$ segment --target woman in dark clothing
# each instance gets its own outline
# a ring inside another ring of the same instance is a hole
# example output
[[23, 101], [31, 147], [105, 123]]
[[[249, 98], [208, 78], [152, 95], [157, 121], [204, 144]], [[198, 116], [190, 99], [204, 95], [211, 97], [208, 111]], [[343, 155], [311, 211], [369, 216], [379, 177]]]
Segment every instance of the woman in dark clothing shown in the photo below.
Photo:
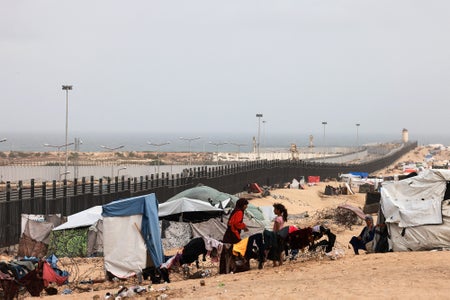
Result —
[[357, 256], [359, 253], [358, 249], [367, 250], [366, 245], [366, 244], [374, 239], [375, 229], [375, 227], [372, 216], [368, 215], [365, 216], [366, 225], [361, 232], [359, 236], [353, 236], [351, 240], [349, 242], [352, 246], [355, 253]]

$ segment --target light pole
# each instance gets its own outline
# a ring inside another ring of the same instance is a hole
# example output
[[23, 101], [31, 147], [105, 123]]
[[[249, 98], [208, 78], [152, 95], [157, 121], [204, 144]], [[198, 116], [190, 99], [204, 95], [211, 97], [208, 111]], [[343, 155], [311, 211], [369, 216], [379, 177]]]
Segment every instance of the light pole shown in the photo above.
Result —
[[118, 169], [117, 172], [117, 177], [119, 177], [119, 175], [120, 171], [125, 170], [128, 168], [126, 167], [122, 167]]
[[240, 155], [240, 147], [242, 146], [246, 146], [246, 144], [233, 143], [229, 143], [231, 144], [238, 147], [237, 158], [238, 162], [239, 161]]
[[323, 144], [325, 148], [326, 145], [326, 127], [327, 123], [325, 120], [323, 123], [322, 121], [323, 129]]
[[[60, 149], [64, 147], [67, 149], [67, 147], [72, 145], [74, 144], [72, 141], [71, 143], [67, 143], [62, 145], [54, 145], [46, 143], [42, 145], [45, 147], [55, 148], [57, 149], [58, 165], [58, 180], [60, 180], [61, 175], [64, 175], [66, 180], [66, 178], [67, 174], [71, 173], [67, 171], [67, 166], [64, 173], [61, 173], [60, 168], [60, 164], [59, 160], [60, 154]], [[66, 162], [67, 164], [67, 159]]]
[[[110, 151], [113, 153], [113, 157], [115, 151], [125, 147], [124, 145], [121, 145], [117, 147], [113, 148], [102, 145], [100, 147]], [[111, 180], [113, 180], [114, 174], [114, 165], [115, 164], [111, 163]]]
[[358, 148], [359, 144], [359, 129], [360, 123], [356, 123], [356, 145]]
[[66, 113], [65, 132], [65, 173], [65, 180], [68, 173], [67, 166], [68, 168], [68, 94], [69, 90], [72, 90], [72, 85], [62, 85], [62, 90], [65, 90], [66, 92]]
[[266, 126], [265, 126], [267, 122], [267, 120], [262, 120], [263, 127], [262, 132], [263, 137], [262, 138], [262, 144], [263, 148], [266, 147]]
[[152, 146], [158, 147], [157, 148], [157, 171], [158, 175], [160, 171], [160, 166], [159, 151], [159, 147], [170, 144], [170, 142], [158, 143], [151, 143], [149, 140], [147, 143]]
[[188, 141], [188, 145], [189, 149], [188, 147], [189, 159], [189, 166], [191, 166], [191, 143], [192, 141], [200, 139], [201, 137], [197, 136], [199, 137], [189, 138], [181, 137], [178, 139]]
[[220, 146], [228, 144], [227, 142], [223, 142], [215, 143], [210, 141], [209, 144], [214, 145], [217, 147], [217, 160], [216, 165], [220, 164], [219, 163], [219, 148]]
[[257, 159], [260, 159], [260, 131], [261, 119], [263, 116], [263, 114], [256, 114], [256, 116], [258, 119], [258, 132], [257, 149]]

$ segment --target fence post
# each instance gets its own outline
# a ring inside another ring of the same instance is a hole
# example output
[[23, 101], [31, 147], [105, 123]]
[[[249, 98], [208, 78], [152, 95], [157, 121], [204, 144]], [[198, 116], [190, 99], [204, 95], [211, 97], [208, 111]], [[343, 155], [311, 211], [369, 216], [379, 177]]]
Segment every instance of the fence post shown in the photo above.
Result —
[[150, 186], [153, 190], [154, 186], [154, 174], [151, 174], [150, 177], [151, 183], [150, 181]]
[[141, 176], [140, 177], [140, 191], [143, 191], [143, 181], [144, 179], [143, 178], [145, 177]]
[[149, 177], [147, 174], [145, 177], [145, 189], [148, 190], [149, 190]]
[[6, 201], [10, 201], [11, 195], [11, 182], [9, 181], [7, 181], [6, 186]]
[[94, 176], [91, 176], [90, 179], [90, 193], [94, 194]]
[[31, 184], [31, 188], [30, 195], [31, 199], [34, 199], [35, 189], [35, 180], [33, 179], [31, 179], [30, 186]]
[[[46, 181], [43, 181], [42, 184], [42, 195], [44, 206], [45, 210], [44, 208], [45, 215], [48, 215], [48, 206], [46, 194], [47, 194], [46, 191]], [[35, 201], [32, 202], [35, 203]]]
[[76, 178], [74, 178], [73, 185], [73, 195], [77, 195], [78, 181], [78, 179]]
[[81, 190], [82, 195], [85, 195], [86, 182], [85, 177], [82, 177]]
[[22, 191], [23, 187], [23, 183], [21, 179], [18, 183], [18, 198], [21, 203], [22, 199], [22, 195], [23, 193]]
[[98, 191], [99, 189], [99, 194], [102, 195], [103, 193], [103, 179], [101, 178], [99, 178], [99, 185], [98, 183], [99, 188]]

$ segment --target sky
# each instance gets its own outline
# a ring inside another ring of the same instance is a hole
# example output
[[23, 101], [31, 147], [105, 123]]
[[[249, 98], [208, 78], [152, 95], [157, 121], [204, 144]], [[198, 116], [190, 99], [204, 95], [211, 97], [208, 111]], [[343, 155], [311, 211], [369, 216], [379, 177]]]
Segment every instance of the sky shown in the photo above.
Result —
[[0, 138], [15, 132], [39, 133], [52, 131], [64, 135], [66, 118], [66, 94], [61, 85], [73, 85], [68, 94], [68, 121], [69, 135], [86, 132], [160, 134], [165, 132], [182, 135], [256, 133], [263, 123], [267, 134], [316, 135], [347, 135], [400, 134], [405, 127], [413, 137], [445, 132], [449, 111], [450, 79], [450, 1], [335, 0], [249, 1], [178, 0], [112, 1], [19, 0], [0, 2]]

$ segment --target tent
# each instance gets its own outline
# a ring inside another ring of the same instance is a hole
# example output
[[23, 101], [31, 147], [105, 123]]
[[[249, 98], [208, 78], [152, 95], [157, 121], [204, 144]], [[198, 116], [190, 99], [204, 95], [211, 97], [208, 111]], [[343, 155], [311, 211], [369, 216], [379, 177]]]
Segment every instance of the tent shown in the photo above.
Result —
[[102, 206], [103, 225], [104, 255], [104, 263], [106, 271], [119, 278], [124, 278], [132, 276], [149, 266], [154, 266], [159, 267], [163, 262], [163, 251], [160, 232], [158, 216], [158, 204], [155, 194], [151, 194], [129, 198], [112, 202]]
[[166, 202], [172, 201], [181, 198], [186, 197], [192, 199], [196, 199], [212, 203], [212, 205], [218, 207], [221, 202], [223, 208], [227, 207], [231, 200], [234, 204], [238, 199], [238, 197], [227, 193], [221, 192], [211, 187], [203, 185], [199, 185], [199, 186], [185, 190], [168, 199]]
[[416, 176], [398, 181], [384, 182], [381, 189], [380, 212], [379, 220], [385, 218], [385, 222], [390, 236], [390, 245], [393, 251], [412, 251], [429, 250], [450, 247], [450, 190], [447, 190], [448, 184], [450, 180], [450, 170], [427, 169]]
[[223, 213], [223, 209], [218, 208], [207, 202], [201, 200], [186, 198], [188, 197], [183, 197], [176, 199], [160, 204], [159, 205], [159, 214], [158, 212], [159, 219], [162, 219], [176, 221], [184, 221], [197, 222], [207, 220], [213, 217], [219, 216]]
[[102, 212], [102, 206], [95, 206], [67, 217], [67, 221], [52, 230], [50, 240], [48, 254], [54, 254], [58, 257], [81, 257], [102, 255], [103, 251], [103, 223], [101, 214]]

